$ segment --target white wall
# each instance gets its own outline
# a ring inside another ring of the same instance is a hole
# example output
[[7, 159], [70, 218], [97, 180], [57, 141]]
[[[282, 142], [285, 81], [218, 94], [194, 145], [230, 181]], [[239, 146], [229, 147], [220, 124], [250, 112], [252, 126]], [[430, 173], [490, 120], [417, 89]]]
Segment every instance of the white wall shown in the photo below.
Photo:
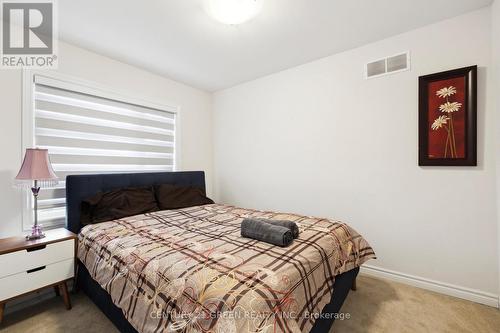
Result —
[[[131, 96], [159, 102], [170, 103], [181, 107], [181, 169], [186, 170], [206, 170], [207, 190], [210, 196], [212, 192], [213, 159], [212, 144], [212, 95], [151, 73], [65, 43], [59, 43], [59, 72], [82, 79], [95, 82], [120, 91], [129, 92]], [[2, 118], [0, 125], [0, 150], [2, 154], [0, 162], [0, 237], [4, 237], [22, 232], [21, 209], [21, 194], [12, 187], [13, 180], [21, 164], [23, 155], [21, 138], [22, 110], [22, 75], [20, 70], [0, 70], [0, 95]]]
[[[490, 72], [491, 43], [490, 8], [482, 10], [426, 27], [218, 92], [214, 96], [215, 192], [220, 201], [246, 207], [294, 212], [343, 220], [362, 233], [373, 246], [379, 259], [370, 263], [375, 266], [498, 295], [498, 277], [494, 130], [493, 109], [485, 106], [493, 100], [486, 95], [486, 79]], [[479, 65], [478, 153], [479, 167], [418, 167], [417, 159], [418, 76], [475, 64]], [[363, 78], [364, 63], [408, 50], [412, 53], [412, 71], [368, 81]]]
[[[492, 17], [492, 34], [491, 38], [492, 46], [492, 65], [493, 69], [492, 82], [492, 89], [490, 90], [495, 99], [494, 104], [496, 120], [495, 122], [496, 128], [500, 128], [500, 97], [498, 93], [500, 86], [500, 65], [499, 61], [500, 57], [500, 0], [496, 0], [492, 5], [491, 9]], [[499, 269], [500, 271], [500, 156], [497, 156], [497, 166], [496, 170], [497, 178], [497, 213], [498, 229], [497, 227], [498, 235], [498, 249]], [[496, 131], [497, 137], [497, 143], [496, 147], [500, 147], [500, 131]], [[499, 274], [499, 291], [500, 289], [500, 272]]]

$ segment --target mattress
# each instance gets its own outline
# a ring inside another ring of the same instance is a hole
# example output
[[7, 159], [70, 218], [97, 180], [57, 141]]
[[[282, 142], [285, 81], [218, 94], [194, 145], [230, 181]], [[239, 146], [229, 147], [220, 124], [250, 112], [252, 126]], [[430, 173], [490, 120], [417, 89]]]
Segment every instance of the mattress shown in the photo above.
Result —
[[[344, 223], [325, 219], [289, 214], [252, 210], [217, 204], [155, 212], [87, 226], [82, 229], [79, 235], [78, 257], [94, 280], [110, 295], [113, 303], [121, 309], [125, 317], [138, 332], [308, 332], [334, 293], [335, 276], [360, 266], [369, 259], [375, 258], [374, 252], [364, 238]], [[240, 223], [244, 217], [256, 217], [296, 221], [300, 230], [299, 237], [288, 247], [282, 248], [240, 236]]]

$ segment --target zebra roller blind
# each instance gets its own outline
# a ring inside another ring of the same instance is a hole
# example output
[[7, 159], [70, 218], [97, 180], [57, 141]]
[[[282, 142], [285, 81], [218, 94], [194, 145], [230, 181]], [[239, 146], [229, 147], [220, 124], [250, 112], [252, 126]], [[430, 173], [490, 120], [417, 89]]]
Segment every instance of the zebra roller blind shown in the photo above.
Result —
[[39, 221], [45, 224], [61, 224], [65, 222], [65, 176], [72, 174], [167, 171], [175, 170], [175, 133], [176, 115], [175, 110], [163, 110], [104, 97], [89, 93], [88, 87], [70, 84], [42, 76], [35, 75], [33, 96], [34, 102], [34, 147], [47, 148], [54, 169], [59, 179], [59, 183], [55, 188], [42, 189], [39, 198]]

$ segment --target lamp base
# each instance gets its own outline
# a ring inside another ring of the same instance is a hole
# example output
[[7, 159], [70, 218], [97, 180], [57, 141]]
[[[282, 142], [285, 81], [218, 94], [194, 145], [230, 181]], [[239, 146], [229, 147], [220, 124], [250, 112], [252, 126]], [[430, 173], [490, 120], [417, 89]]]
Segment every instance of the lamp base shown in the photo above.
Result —
[[45, 234], [41, 233], [43, 234], [37, 235], [26, 235], [26, 240], [33, 240], [40, 239], [45, 237]]
[[33, 240], [40, 239], [45, 237], [45, 235], [42, 230], [42, 226], [40, 225], [33, 225], [32, 228], [31, 234], [27, 235], [26, 236], [26, 240]]

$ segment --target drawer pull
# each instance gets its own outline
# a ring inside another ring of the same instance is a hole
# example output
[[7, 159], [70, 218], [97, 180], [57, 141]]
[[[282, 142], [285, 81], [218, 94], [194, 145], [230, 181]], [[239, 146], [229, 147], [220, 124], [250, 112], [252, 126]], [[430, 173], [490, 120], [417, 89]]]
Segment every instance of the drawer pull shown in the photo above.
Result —
[[42, 270], [46, 268], [46, 266], [42, 266], [40, 267], [28, 270], [27, 271], [28, 274], [31, 273]]
[[46, 248], [46, 245], [42, 245], [38, 246], [29, 248], [26, 249], [27, 252], [31, 252], [41, 250]]

